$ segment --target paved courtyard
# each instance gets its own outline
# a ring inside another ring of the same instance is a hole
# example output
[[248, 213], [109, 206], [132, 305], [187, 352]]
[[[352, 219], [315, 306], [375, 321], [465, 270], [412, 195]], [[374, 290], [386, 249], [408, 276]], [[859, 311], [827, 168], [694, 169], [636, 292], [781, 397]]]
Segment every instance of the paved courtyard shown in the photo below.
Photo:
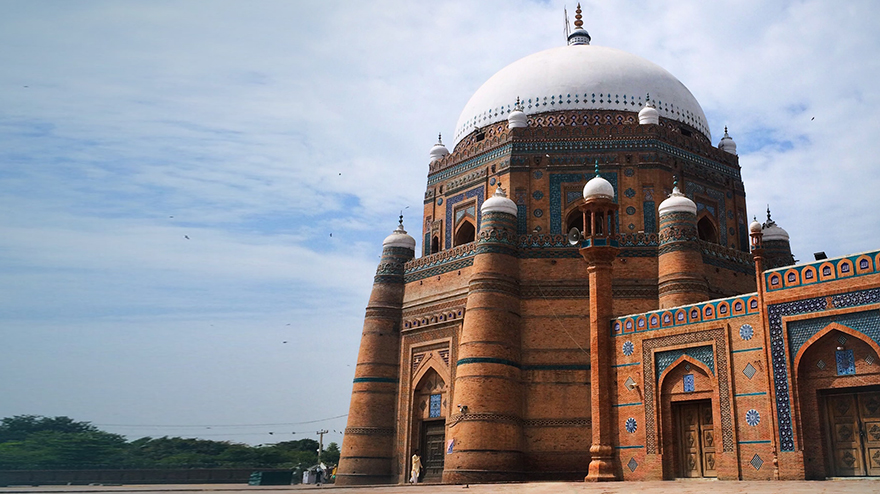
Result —
[[493, 494], [497, 493], [514, 494], [554, 494], [558, 493], [599, 494], [619, 494], [637, 492], [641, 494], [723, 494], [815, 494], [824, 493], [857, 494], [880, 493], [880, 478], [819, 481], [747, 482], [700, 480], [688, 480], [657, 482], [604, 483], [600, 484], [558, 482], [547, 482], [468, 485], [419, 485], [351, 487], [337, 487], [329, 484], [319, 487], [311, 485], [258, 487], [243, 485], [176, 485], [76, 486], [0, 487], [0, 494], [71, 493], [75, 494], [94, 493], [166, 494], [176, 492], [203, 492], [213, 494], [234, 494], [253, 493], [280, 494], [286, 492], [298, 494], [302, 491], [323, 491], [350, 494], [425, 494], [430, 493]]

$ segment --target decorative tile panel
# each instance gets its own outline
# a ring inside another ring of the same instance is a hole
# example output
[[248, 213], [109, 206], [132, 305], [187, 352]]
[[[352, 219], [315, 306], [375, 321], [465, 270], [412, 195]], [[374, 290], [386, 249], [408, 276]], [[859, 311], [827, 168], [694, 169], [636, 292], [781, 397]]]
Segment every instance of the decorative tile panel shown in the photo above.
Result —
[[751, 363], [748, 363], [742, 372], [747, 378], [751, 380], [754, 376], [757, 371], [756, 370], [754, 366], [753, 367]]
[[622, 347], [622, 351], [625, 356], [629, 356], [633, 354], [634, 348], [634, 344], [630, 341], [625, 341]]
[[683, 355], [687, 355], [705, 364], [710, 369], [713, 374], [715, 373], [715, 366], [713, 350], [711, 346], [694, 347], [679, 349], [656, 353], [655, 355], [657, 370], [656, 374], [658, 383], [664, 371], [674, 362]]
[[749, 340], [753, 337], [754, 333], [753, 327], [748, 324], [743, 324], [740, 328], [739, 333], [742, 340]]
[[757, 426], [760, 422], [760, 415], [758, 411], [754, 409], [751, 409], [746, 412], [745, 419], [748, 425], [753, 427]]
[[687, 374], [683, 376], [683, 390], [687, 393], [695, 391], [695, 380], [693, 374]]
[[758, 454], [755, 454], [751, 461], [748, 463], [756, 470], [760, 470], [764, 462]]
[[430, 394], [429, 417], [432, 418], [441, 417], [441, 404], [442, 394]]
[[633, 456], [631, 458], [627, 464], [627, 467], [631, 470], [629, 471], [634, 472], [638, 466], [638, 463]]
[[452, 197], [447, 198], [446, 215], [445, 244], [445, 248], [449, 250], [452, 246], [452, 229], [449, 225], [453, 225], [452, 218], [454, 206], [457, 202], [476, 197], [476, 205], [475, 210], [477, 223], [475, 227], [478, 232], [480, 228], [480, 211], [485, 195], [485, 186], [480, 186]]
[[835, 352], [837, 368], [837, 375], [855, 375], [855, 361], [853, 351], [852, 349], [845, 349], [843, 350], [838, 350]]
[[632, 433], [636, 432], [637, 428], [637, 422], [635, 418], [630, 417], [626, 420], [625, 424], [625, 428], [627, 432]]

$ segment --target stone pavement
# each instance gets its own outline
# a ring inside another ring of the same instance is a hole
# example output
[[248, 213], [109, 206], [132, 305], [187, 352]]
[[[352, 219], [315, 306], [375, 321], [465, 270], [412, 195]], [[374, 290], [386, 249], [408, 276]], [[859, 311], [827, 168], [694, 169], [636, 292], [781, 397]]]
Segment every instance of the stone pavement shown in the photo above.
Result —
[[265, 494], [280, 494], [284, 492], [295, 494], [305, 494], [301, 491], [322, 491], [344, 494], [422, 494], [432, 493], [459, 494], [623, 494], [635, 492], [642, 494], [726, 494], [775, 494], [781, 492], [787, 494], [859, 494], [880, 493], [880, 477], [857, 479], [814, 481], [779, 481], [773, 482], [694, 480], [601, 483], [545, 482], [495, 484], [474, 484], [467, 486], [422, 484], [414, 486], [408, 485], [348, 487], [302, 485], [288, 486], [265, 486], [259, 487], [233, 484], [191, 485], [136, 485], [114, 486], [70, 486], [8, 487], [0, 488], [0, 494], [36, 494], [40, 493], [57, 494], [63, 493], [80, 494], [90, 493], [167, 494], [177, 492], [203, 492], [213, 494], [243, 494], [270, 491]]

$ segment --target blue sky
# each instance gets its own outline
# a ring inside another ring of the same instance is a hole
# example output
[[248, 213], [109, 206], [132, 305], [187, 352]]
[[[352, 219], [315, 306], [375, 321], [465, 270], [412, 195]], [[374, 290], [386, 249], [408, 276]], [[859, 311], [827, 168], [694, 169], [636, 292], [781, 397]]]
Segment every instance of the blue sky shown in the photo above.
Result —
[[[495, 1], [379, 2], [199, 1], [7, 1], [0, 2], [0, 327], [0, 417], [18, 414], [69, 415], [133, 437], [179, 435], [262, 443], [313, 436], [318, 426], [341, 432], [346, 419], [304, 423], [346, 413], [365, 306], [384, 237], [394, 228], [399, 210], [420, 211], [429, 153], [439, 131], [449, 136], [469, 96], [496, 71], [523, 56], [562, 44], [562, 2]], [[595, 44], [623, 49], [663, 66], [682, 81], [703, 105], [716, 143], [726, 124], [738, 146], [750, 213], [761, 218], [768, 202], [778, 223], [790, 233], [796, 257], [808, 261], [820, 249], [832, 256], [880, 248], [880, 222], [876, 213], [877, 155], [874, 151], [880, 130], [880, 35], [875, 28], [876, 8], [871, 2], [775, 1], [584, 2], [585, 24]], [[405, 222], [417, 239], [421, 219], [414, 212]]]

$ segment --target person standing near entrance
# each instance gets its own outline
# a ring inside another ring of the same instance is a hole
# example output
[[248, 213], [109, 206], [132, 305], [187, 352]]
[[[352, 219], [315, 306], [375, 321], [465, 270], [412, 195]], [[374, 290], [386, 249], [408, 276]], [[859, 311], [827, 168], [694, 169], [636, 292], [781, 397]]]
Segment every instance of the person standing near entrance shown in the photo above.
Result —
[[412, 462], [411, 475], [410, 482], [414, 484], [418, 482], [422, 466], [419, 454], [419, 450], [416, 449], [412, 457]]

